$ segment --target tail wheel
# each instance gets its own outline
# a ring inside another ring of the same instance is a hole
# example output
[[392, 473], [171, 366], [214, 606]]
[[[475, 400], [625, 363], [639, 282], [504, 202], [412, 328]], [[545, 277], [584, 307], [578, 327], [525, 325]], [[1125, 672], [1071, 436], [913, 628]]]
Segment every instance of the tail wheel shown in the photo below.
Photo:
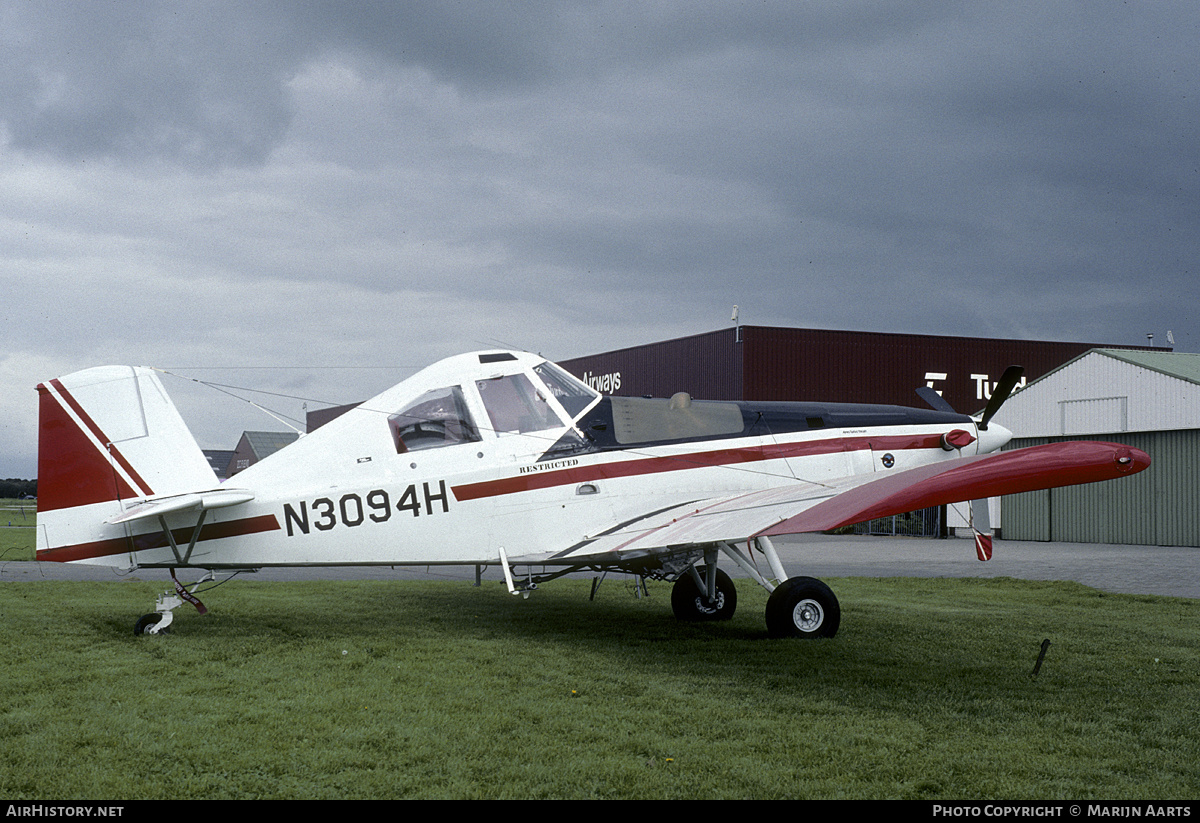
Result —
[[[163, 614], [156, 612], [143, 615], [137, 621], [134, 628], [134, 636], [140, 636], [147, 633], [150, 628], [157, 625], [162, 620]], [[170, 632], [169, 626], [163, 629], [158, 633], [166, 634]]]
[[836, 597], [830, 588], [820, 580], [808, 577], [795, 577], [787, 580], [770, 595], [766, 610], [766, 621], [770, 637], [815, 638], [832, 638], [837, 632], [840, 622], [840, 606]]
[[671, 597], [672, 608], [676, 618], [681, 621], [693, 622], [727, 620], [731, 619], [736, 609], [737, 598], [736, 589], [731, 578], [723, 571], [717, 568], [715, 573], [716, 595], [716, 602], [710, 602], [707, 593], [706, 568], [697, 566], [697, 571], [705, 584], [703, 588], [697, 588], [695, 581], [690, 574], [681, 575], [674, 584]]

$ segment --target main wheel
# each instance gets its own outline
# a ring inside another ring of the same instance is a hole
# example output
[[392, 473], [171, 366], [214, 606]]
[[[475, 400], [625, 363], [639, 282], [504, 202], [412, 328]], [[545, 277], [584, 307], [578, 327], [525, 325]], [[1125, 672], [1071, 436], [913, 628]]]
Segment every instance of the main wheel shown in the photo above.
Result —
[[837, 632], [840, 622], [840, 606], [836, 597], [830, 588], [820, 580], [808, 577], [794, 577], [785, 581], [770, 595], [766, 609], [766, 621], [770, 637], [817, 638], [832, 638]]
[[[155, 612], [143, 615], [137, 621], [134, 628], [134, 632], [135, 636], [140, 636], [147, 633], [149, 628], [158, 624], [162, 619], [162, 613]], [[166, 634], [170, 632], [169, 626], [164, 629], [159, 633]]]
[[671, 600], [673, 612], [678, 620], [691, 622], [725, 620], [731, 619], [736, 609], [737, 598], [736, 589], [730, 577], [723, 570], [715, 569], [716, 603], [708, 602], [706, 568], [698, 566], [696, 570], [705, 584], [702, 588], [698, 588], [690, 573], [682, 575], [676, 581], [672, 591]]

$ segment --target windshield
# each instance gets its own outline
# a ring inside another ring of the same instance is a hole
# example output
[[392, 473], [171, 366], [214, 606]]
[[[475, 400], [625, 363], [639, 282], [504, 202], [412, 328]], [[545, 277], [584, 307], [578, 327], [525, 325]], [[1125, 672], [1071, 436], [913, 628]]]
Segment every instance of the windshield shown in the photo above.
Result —
[[494, 430], [498, 433], [522, 433], [540, 431], [564, 426], [542, 392], [535, 388], [531, 380], [524, 374], [516, 374], [477, 381], [476, 385]]
[[532, 369], [541, 379], [567, 413], [574, 419], [597, 400], [599, 395], [587, 386], [554, 364], [547, 361]]

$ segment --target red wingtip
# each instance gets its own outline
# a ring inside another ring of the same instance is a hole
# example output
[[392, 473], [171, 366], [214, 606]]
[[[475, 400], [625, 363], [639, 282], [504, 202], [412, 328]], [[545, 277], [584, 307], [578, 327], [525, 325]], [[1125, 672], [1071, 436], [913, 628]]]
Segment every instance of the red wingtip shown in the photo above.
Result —
[[1113, 457], [1117, 470], [1123, 474], [1138, 473], [1151, 465], [1151, 459], [1148, 454], [1141, 450], [1130, 447], [1118, 447], [1114, 453]]

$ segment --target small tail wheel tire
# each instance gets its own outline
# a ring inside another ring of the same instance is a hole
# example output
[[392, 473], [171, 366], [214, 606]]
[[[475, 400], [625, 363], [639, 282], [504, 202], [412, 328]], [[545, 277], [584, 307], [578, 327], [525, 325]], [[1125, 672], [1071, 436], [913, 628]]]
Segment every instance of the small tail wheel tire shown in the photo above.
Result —
[[688, 622], [701, 622], [727, 620], [732, 618], [736, 609], [737, 601], [736, 589], [731, 578], [719, 568], [715, 571], [716, 597], [715, 603], [709, 601], [707, 593], [707, 580], [705, 567], [697, 567], [697, 571], [705, 585], [699, 589], [690, 573], [686, 573], [677, 579], [672, 590], [671, 601], [674, 614], [678, 620]]
[[840, 606], [836, 597], [830, 588], [820, 580], [808, 577], [794, 577], [785, 581], [770, 595], [766, 609], [766, 621], [770, 637], [811, 639], [835, 637], [840, 624]]
[[[153, 626], [157, 625], [162, 619], [162, 613], [155, 612], [143, 615], [137, 621], [134, 628], [134, 632], [135, 636], [140, 636], [149, 633], [148, 630]], [[159, 634], [170, 634], [170, 627], [167, 626]]]

